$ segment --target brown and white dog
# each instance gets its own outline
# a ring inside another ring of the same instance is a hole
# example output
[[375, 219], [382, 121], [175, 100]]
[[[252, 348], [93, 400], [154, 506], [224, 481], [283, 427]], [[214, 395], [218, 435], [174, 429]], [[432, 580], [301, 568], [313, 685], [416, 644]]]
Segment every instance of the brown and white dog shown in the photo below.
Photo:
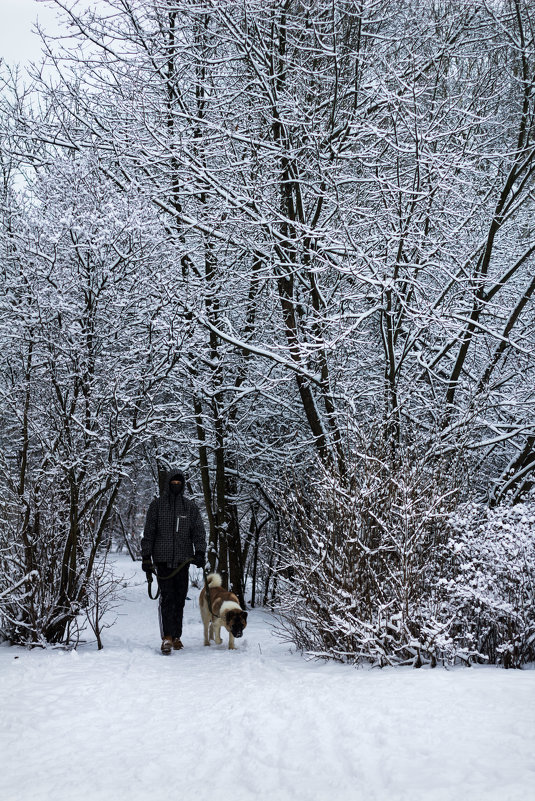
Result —
[[237, 596], [223, 588], [221, 576], [217, 573], [212, 573], [207, 576], [212, 612], [211, 614], [208, 606], [205, 587], [200, 591], [199, 602], [204, 628], [204, 646], [210, 646], [210, 639], [215, 639], [216, 644], [222, 644], [220, 632], [222, 626], [229, 632], [229, 649], [234, 649], [234, 639], [242, 637], [245, 628], [247, 624], [247, 612], [241, 609]]

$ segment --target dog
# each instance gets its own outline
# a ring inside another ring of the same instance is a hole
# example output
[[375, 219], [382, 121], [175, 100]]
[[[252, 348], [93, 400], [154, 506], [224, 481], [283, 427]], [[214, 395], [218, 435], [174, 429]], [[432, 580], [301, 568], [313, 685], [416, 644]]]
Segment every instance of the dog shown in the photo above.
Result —
[[247, 612], [241, 609], [237, 596], [223, 588], [221, 575], [217, 573], [211, 573], [207, 577], [212, 613], [209, 609], [206, 594], [206, 586], [202, 589], [199, 598], [199, 604], [204, 627], [204, 645], [209, 647], [211, 639], [215, 639], [216, 644], [222, 644], [220, 632], [222, 626], [229, 632], [229, 649], [235, 649], [234, 640], [243, 636], [243, 631], [247, 624]]

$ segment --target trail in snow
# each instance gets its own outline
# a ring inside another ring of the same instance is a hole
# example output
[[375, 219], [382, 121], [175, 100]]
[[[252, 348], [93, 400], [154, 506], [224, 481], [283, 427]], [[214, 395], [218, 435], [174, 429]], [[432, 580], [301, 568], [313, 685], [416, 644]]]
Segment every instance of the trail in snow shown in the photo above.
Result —
[[0, 727], [0, 798], [4, 801], [206, 801], [210, 798], [239, 801], [417, 801], [432, 797], [434, 801], [528, 801], [535, 785], [535, 670], [507, 671], [494, 668], [442, 670], [421, 669], [358, 670], [348, 666], [307, 662], [272, 635], [269, 613], [251, 609], [244, 638], [237, 642], [237, 651], [227, 651], [226, 633], [223, 646], [204, 647], [196, 590], [191, 588], [185, 611], [184, 650], [165, 657], [160, 655], [156, 604], [148, 599], [141, 568], [119, 555], [116, 567], [130, 577], [116, 625], [104, 633], [104, 651], [89, 644], [72, 653], [0, 647], [1, 722]]

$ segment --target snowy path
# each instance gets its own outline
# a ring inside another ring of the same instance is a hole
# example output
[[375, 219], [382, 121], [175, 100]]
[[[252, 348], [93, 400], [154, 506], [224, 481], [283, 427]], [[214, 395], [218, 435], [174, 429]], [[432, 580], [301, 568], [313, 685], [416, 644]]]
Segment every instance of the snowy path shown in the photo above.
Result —
[[358, 670], [345, 666], [307, 662], [270, 634], [269, 614], [252, 610], [245, 635], [233, 653], [224, 646], [204, 648], [195, 589], [185, 611], [184, 650], [167, 657], [159, 656], [156, 605], [148, 600], [140, 568], [120, 557], [118, 567], [132, 577], [116, 626], [104, 633], [104, 651], [88, 645], [72, 653], [0, 647], [1, 722], [0, 727], [0, 798], [4, 801], [202, 801], [215, 797], [225, 801], [363, 801], [462, 801], [528, 801], [535, 786], [535, 670], [507, 671], [492, 668], [448, 670]]

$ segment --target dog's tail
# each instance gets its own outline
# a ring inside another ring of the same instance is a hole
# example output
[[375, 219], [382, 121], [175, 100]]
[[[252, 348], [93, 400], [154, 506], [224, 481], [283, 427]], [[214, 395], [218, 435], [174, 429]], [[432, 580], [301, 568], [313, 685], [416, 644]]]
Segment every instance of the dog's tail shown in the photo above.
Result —
[[210, 588], [221, 587], [222, 585], [222, 576], [218, 573], [210, 573], [207, 577], [207, 583]]

